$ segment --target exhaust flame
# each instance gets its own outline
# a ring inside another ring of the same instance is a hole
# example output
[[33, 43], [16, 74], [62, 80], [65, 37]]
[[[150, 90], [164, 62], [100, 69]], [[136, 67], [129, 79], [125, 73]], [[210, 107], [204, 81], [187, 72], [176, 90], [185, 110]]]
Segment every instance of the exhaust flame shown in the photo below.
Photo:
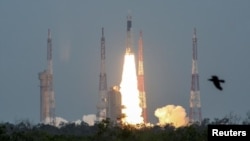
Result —
[[188, 117], [186, 117], [186, 113], [184, 108], [181, 106], [170, 105], [166, 105], [166, 106], [161, 108], [157, 108], [155, 111], [155, 116], [158, 117], [159, 121], [158, 125], [163, 126], [167, 124], [171, 124], [175, 127], [177, 128], [183, 126], [184, 126], [188, 124]]
[[126, 52], [125, 56], [124, 57], [123, 71], [122, 76], [122, 80], [120, 84], [120, 90], [122, 98], [122, 106], [123, 104], [122, 114], [125, 116], [122, 118], [122, 122], [125, 123], [134, 125], [143, 123], [143, 119], [141, 115], [142, 114], [142, 110], [140, 106], [139, 92], [138, 90], [137, 83], [137, 79], [135, 63], [135, 59], [134, 54], [130, 52]]

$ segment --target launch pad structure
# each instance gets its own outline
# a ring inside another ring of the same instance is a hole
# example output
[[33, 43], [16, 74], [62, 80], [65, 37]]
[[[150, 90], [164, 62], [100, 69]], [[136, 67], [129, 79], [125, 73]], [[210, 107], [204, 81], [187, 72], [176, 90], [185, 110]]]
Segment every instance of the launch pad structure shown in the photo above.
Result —
[[55, 125], [55, 101], [53, 85], [53, 74], [52, 55], [52, 41], [50, 29], [48, 29], [47, 49], [47, 69], [42, 72], [39, 73], [40, 87], [40, 122], [46, 124]]
[[197, 47], [197, 43], [196, 30], [194, 27], [193, 39], [192, 37], [193, 47], [193, 51], [192, 68], [192, 74], [191, 87], [190, 98], [190, 102], [189, 119], [190, 123], [201, 123], [202, 119], [201, 108], [200, 93], [199, 82], [198, 65], [197, 58], [198, 60], [197, 54], [198, 56]]
[[143, 44], [142, 31], [140, 31], [140, 34], [138, 46], [138, 72], [137, 70], [138, 74], [137, 78], [138, 80], [138, 86], [140, 101], [140, 105], [142, 109], [142, 116], [145, 124], [146, 123], [148, 122], [147, 117], [147, 109], [146, 96], [144, 81], [144, 75], [143, 58]]
[[[97, 117], [96, 122], [100, 122], [105, 119], [109, 118], [110, 119], [114, 122], [120, 122], [122, 117], [123, 117], [122, 110], [123, 109], [121, 92], [119, 86], [116, 86], [110, 87], [109, 91], [107, 88], [107, 77], [105, 67], [105, 45], [104, 28], [102, 28], [101, 45], [101, 61], [100, 65], [99, 86], [99, 90], [97, 106], [97, 111], [96, 115]], [[137, 83], [139, 94], [139, 101], [140, 99], [139, 106], [141, 107], [142, 111], [141, 115], [143, 118], [143, 122], [146, 123], [147, 121], [146, 100], [145, 92], [144, 87], [144, 79], [143, 58], [143, 47], [142, 32], [141, 30], [138, 46], [138, 69], [137, 74], [135, 74], [137, 77]], [[133, 54], [133, 50], [132, 49], [133, 45], [132, 40], [132, 18], [129, 14], [127, 17], [127, 25], [126, 29], [127, 33], [126, 44], [126, 50], [125, 54]]]
[[108, 107], [107, 98], [107, 78], [105, 68], [105, 41], [104, 32], [104, 28], [102, 28], [101, 46], [101, 64], [100, 68], [99, 83], [99, 91], [97, 107], [97, 122], [101, 122], [101, 121], [106, 119], [107, 117], [107, 105]]
[[114, 86], [112, 87], [111, 87], [107, 94], [107, 99], [108, 103], [107, 110], [107, 116], [114, 124], [118, 124], [121, 123], [122, 114], [121, 111], [122, 108], [121, 103], [121, 94], [119, 88], [119, 86]]

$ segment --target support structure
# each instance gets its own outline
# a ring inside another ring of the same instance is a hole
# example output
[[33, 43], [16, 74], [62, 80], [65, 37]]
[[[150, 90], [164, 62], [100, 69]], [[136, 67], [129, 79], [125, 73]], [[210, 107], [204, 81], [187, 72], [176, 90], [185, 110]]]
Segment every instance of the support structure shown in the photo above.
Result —
[[192, 79], [191, 84], [190, 101], [190, 108], [189, 115], [190, 123], [201, 123], [202, 120], [201, 107], [200, 95], [199, 82], [198, 66], [197, 59], [198, 59], [197, 54], [197, 43], [196, 30], [194, 27], [193, 39], [192, 37], [193, 47], [193, 51], [192, 68]]
[[119, 88], [119, 86], [114, 86], [110, 88], [107, 95], [108, 104], [107, 111], [107, 116], [111, 121], [114, 124], [119, 124], [121, 121], [122, 116], [121, 109], [122, 109], [121, 104], [121, 94]]
[[99, 97], [97, 105], [97, 122], [99, 122], [105, 119], [106, 119], [107, 115], [107, 78], [105, 70], [105, 41], [104, 32], [104, 28], [102, 28], [101, 46], [101, 70], [99, 78]]
[[40, 121], [45, 124], [48, 124], [55, 125], [55, 101], [53, 85], [53, 74], [52, 55], [52, 41], [50, 29], [48, 29], [47, 49], [47, 70], [43, 70], [45, 71], [39, 73], [40, 85]]
[[147, 112], [146, 99], [146, 95], [144, 87], [144, 75], [143, 58], [143, 44], [142, 31], [140, 31], [139, 43], [137, 44], [139, 44], [138, 51], [138, 77], [137, 75], [138, 83], [138, 87], [140, 99], [140, 105], [142, 109], [142, 116], [144, 120], [144, 123], [147, 123]]

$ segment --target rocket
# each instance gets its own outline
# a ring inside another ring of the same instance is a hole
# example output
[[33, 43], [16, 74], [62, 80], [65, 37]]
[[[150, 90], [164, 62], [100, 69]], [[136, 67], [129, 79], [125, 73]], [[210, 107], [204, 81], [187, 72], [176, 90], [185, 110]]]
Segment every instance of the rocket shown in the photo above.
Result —
[[131, 15], [127, 16], [127, 36], [126, 49], [126, 53], [130, 54], [131, 52], [132, 54], [132, 49], [131, 51], [132, 45], [132, 34], [131, 36], [132, 32], [131, 34], [132, 30], [131, 32], [132, 26], [132, 19], [131, 21], [132, 17], [130, 16]]
[[131, 16], [127, 16], [127, 31], [131, 31], [132, 25], [132, 20], [131, 22], [132, 17]]

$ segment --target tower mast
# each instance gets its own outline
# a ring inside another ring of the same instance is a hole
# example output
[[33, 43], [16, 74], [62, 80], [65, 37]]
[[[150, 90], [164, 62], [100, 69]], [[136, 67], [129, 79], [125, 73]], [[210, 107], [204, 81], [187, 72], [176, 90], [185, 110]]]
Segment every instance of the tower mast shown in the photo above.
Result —
[[201, 123], [202, 119], [201, 110], [200, 91], [199, 86], [199, 80], [198, 67], [197, 58], [198, 60], [197, 53], [197, 43], [196, 30], [194, 27], [193, 39], [192, 37], [193, 47], [193, 51], [192, 68], [192, 77], [191, 84], [190, 101], [190, 109], [189, 114], [190, 122], [193, 123]]
[[104, 28], [102, 28], [101, 46], [101, 70], [99, 78], [99, 100], [97, 106], [97, 121], [101, 121], [107, 117], [107, 81], [105, 69], [105, 41], [104, 32]]
[[144, 123], [147, 123], [147, 111], [146, 107], [147, 109], [146, 102], [146, 96], [144, 86], [144, 75], [143, 58], [143, 46], [142, 31], [140, 31], [139, 43], [137, 44], [139, 44], [138, 51], [138, 77], [137, 75], [138, 83], [138, 87], [140, 99], [140, 105], [142, 109], [142, 116], [144, 120]]
[[44, 71], [39, 73], [40, 85], [40, 119], [42, 123], [48, 124], [55, 125], [55, 101], [53, 85], [53, 74], [52, 55], [52, 41], [50, 29], [48, 29], [47, 49], [47, 69]]
[[47, 46], [47, 62], [48, 64], [47, 69], [49, 73], [53, 74], [52, 61], [52, 41], [50, 29], [48, 29], [48, 33]]
[[47, 56], [48, 66], [47, 70], [48, 74], [48, 85], [49, 101], [49, 107], [50, 111], [49, 114], [50, 123], [54, 125], [55, 119], [55, 100], [54, 96], [53, 81], [53, 72], [52, 55], [52, 41], [50, 29], [48, 29], [48, 33], [47, 46]]

